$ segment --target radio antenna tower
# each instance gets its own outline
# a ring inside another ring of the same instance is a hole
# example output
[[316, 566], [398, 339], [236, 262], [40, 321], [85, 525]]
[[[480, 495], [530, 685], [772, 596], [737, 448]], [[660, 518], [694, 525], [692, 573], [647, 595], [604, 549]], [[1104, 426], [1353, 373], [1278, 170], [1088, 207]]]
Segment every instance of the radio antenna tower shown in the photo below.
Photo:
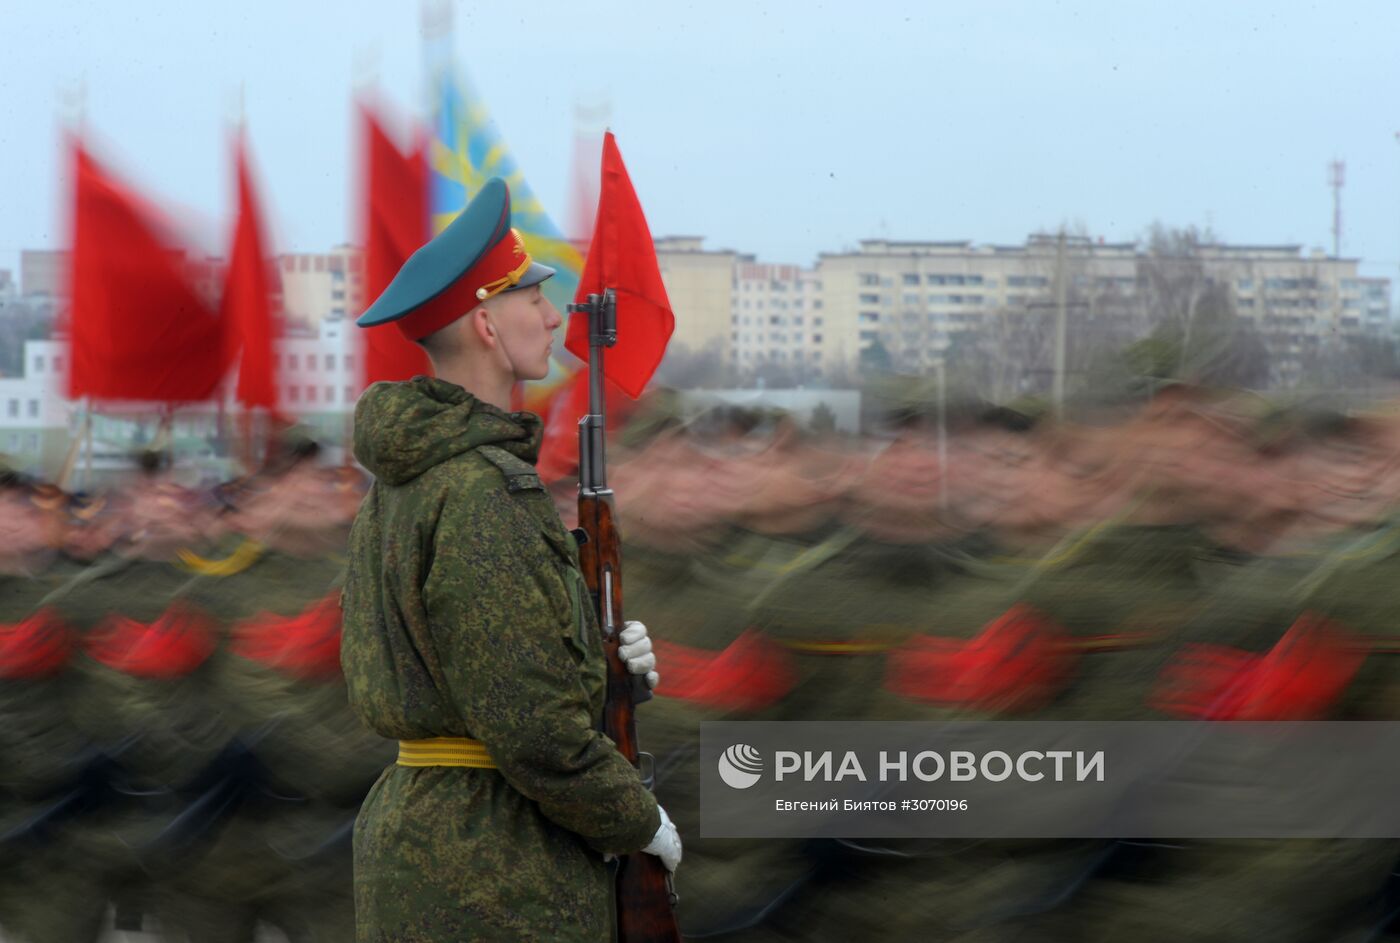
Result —
[[1334, 207], [1332, 231], [1333, 239], [1333, 258], [1340, 258], [1340, 242], [1342, 231], [1341, 191], [1345, 182], [1345, 162], [1340, 160], [1333, 160], [1329, 166], [1329, 184], [1333, 191], [1333, 199]]

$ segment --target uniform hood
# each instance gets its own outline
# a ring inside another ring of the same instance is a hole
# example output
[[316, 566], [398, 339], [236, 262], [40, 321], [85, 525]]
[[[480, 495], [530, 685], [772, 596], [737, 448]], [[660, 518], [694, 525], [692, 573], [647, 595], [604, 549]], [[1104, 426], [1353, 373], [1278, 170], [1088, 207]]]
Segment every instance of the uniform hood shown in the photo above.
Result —
[[508, 413], [481, 401], [460, 386], [436, 378], [421, 376], [405, 382], [378, 382], [369, 387], [356, 404], [354, 431], [354, 453], [358, 461], [379, 480], [390, 485], [403, 485], [451, 458], [485, 445], [495, 445], [533, 464], [537, 457], [543, 430], [540, 418], [528, 412]]

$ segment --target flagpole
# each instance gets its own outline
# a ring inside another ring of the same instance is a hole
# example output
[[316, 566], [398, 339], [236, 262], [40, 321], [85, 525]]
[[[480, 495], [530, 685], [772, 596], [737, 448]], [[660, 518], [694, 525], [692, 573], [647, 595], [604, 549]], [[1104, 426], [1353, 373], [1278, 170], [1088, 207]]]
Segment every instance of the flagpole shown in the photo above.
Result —
[[70, 435], [71, 440], [65, 453], [64, 459], [59, 468], [58, 474], [54, 477], [54, 483], [60, 490], [67, 491], [72, 474], [76, 466], [80, 451], [82, 436], [82, 420], [78, 422], [75, 429], [72, 425], [72, 419], [70, 415], [70, 427], [73, 431]]
[[251, 474], [256, 466], [256, 451], [254, 433], [255, 417], [252, 408], [245, 405], [241, 409], [239, 415], [239, 441], [238, 454], [245, 474]]
[[89, 401], [85, 397], [83, 409], [83, 417], [69, 446], [55, 484], [61, 490], [67, 491], [81, 451], [84, 437], [84, 429], [91, 421]]
[[223, 459], [232, 455], [232, 449], [228, 432], [227, 399], [227, 381], [221, 383], [216, 393], [215, 440], [218, 447], [224, 454], [216, 454], [216, 459]]
[[93, 409], [91, 396], [86, 398], [86, 415], [83, 433], [85, 440], [85, 457], [83, 481], [83, 490], [87, 491], [92, 489], [93, 457]]

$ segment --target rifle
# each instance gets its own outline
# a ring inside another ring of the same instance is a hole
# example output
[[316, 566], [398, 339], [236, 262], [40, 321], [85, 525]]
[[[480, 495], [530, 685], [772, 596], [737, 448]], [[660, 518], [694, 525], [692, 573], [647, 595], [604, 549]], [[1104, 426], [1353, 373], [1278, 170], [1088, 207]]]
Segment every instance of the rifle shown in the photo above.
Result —
[[[643, 678], [630, 674], [618, 653], [619, 635], [623, 624], [620, 538], [615, 521], [613, 494], [606, 482], [603, 350], [616, 344], [616, 291], [606, 288], [602, 295], [590, 294], [584, 304], [569, 304], [568, 312], [587, 314], [589, 327], [589, 412], [579, 421], [579, 527], [586, 535], [579, 548], [580, 564], [599, 620], [607, 662], [607, 687], [603, 729], [651, 789], [653, 778], [651, 756], [639, 751], [634, 718], [635, 705], [652, 697]], [[618, 943], [680, 943], [681, 938], [674, 911], [677, 900], [669, 872], [657, 856], [637, 853], [620, 857], [615, 883]]]

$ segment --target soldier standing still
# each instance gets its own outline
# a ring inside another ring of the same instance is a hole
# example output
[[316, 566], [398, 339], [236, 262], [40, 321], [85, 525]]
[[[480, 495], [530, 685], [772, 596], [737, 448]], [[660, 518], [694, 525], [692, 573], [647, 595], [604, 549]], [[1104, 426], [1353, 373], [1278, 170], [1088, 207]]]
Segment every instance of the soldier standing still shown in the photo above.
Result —
[[[674, 870], [681, 854], [679, 835], [633, 768], [601, 731], [606, 671], [601, 637], [577, 563], [577, 549], [534, 469], [543, 430], [538, 416], [503, 411], [515, 381], [544, 378], [559, 314], [538, 288], [554, 271], [533, 262], [510, 224], [509, 192], [501, 180], [491, 180], [449, 227], [413, 255], [358, 323], [365, 328], [391, 322], [429, 353], [437, 377], [373, 385], [359, 401], [355, 419], [355, 456], [376, 477], [351, 531], [341, 659], [353, 708], [374, 731], [400, 742], [398, 763], [386, 769], [367, 796], [355, 826], [354, 855], [357, 939], [362, 943], [486, 940], [606, 941], [612, 939], [612, 887], [604, 855], [652, 852]], [[645, 627], [636, 622], [623, 630], [621, 652], [631, 672], [657, 680]]]

